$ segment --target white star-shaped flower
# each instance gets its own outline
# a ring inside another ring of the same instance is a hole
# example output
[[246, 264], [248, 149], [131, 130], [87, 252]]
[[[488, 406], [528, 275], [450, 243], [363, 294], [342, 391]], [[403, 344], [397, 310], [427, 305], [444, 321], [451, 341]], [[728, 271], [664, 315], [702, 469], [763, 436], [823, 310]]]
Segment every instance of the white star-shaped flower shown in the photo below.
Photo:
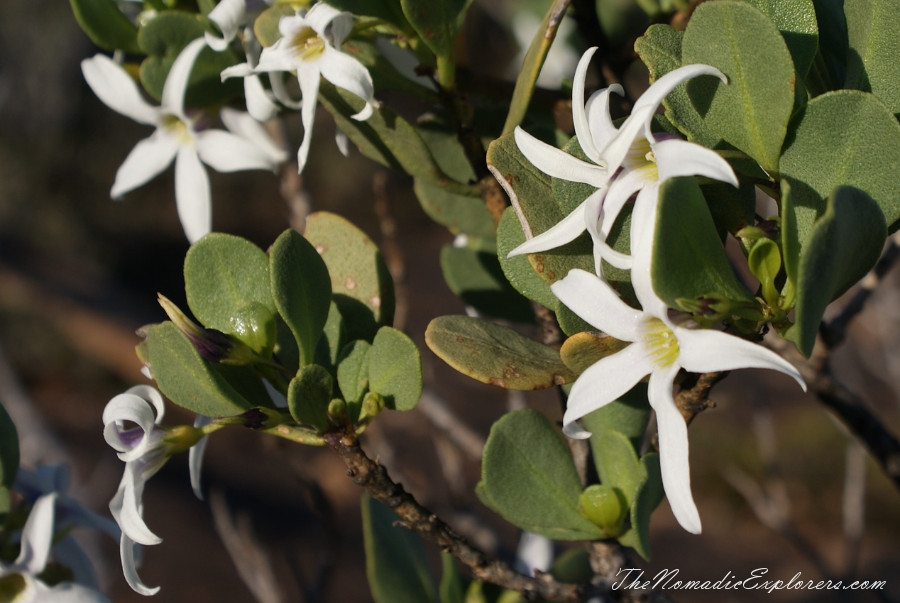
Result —
[[[260, 73], [295, 72], [297, 77], [302, 97], [301, 118], [304, 131], [297, 157], [300, 172], [305, 165], [308, 156], [319, 86], [321, 77], [361, 98], [366, 103], [362, 110], [351, 118], [362, 121], [368, 119], [373, 111], [374, 88], [370, 74], [359, 61], [339, 50], [352, 29], [352, 14], [338, 10], [324, 3], [318, 3], [307, 11], [298, 11], [295, 15], [283, 16], [279, 22], [280, 39], [271, 46], [262, 50], [257, 66], [247, 63], [228, 68], [222, 72], [223, 79], [231, 77], [245, 77]], [[273, 82], [273, 86], [280, 101], [291, 102], [279, 93]]]
[[706, 65], [685, 65], [661, 77], [637, 100], [630, 115], [617, 130], [609, 116], [609, 96], [611, 92], [622, 93], [618, 84], [597, 92], [584, 104], [584, 85], [588, 66], [596, 48], [586, 51], [577, 67], [573, 88], [573, 119], [578, 142], [590, 162], [586, 162], [540, 141], [517, 127], [514, 138], [524, 156], [539, 169], [553, 177], [592, 185], [599, 188], [558, 224], [513, 249], [510, 256], [549, 250], [571, 242], [587, 229], [593, 240], [596, 272], [601, 273], [601, 258], [620, 268], [631, 268], [632, 256], [613, 250], [606, 242], [606, 238], [625, 203], [637, 192], [631, 227], [632, 245], [645, 233], [635, 224], [647, 224], [650, 216], [655, 216], [659, 185], [671, 177], [698, 175], [738, 185], [738, 181], [728, 163], [712, 150], [665, 134], [654, 134], [651, 130], [652, 117], [663, 99], [680, 83], [703, 74], [724, 78], [719, 70]]
[[[696, 373], [724, 371], [742, 368], [766, 368], [776, 370], [791, 376], [806, 390], [805, 384], [799, 373], [790, 363], [766, 348], [735, 336], [711, 329], [690, 329], [671, 322], [665, 303], [654, 292], [650, 281], [649, 254], [641, 248], [632, 270], [632, 283], [643, 310], [636, 309], [624, 303], [607, 283], [594, 274], [576, 268], [550, 288], [563, 303], [588, 323], [611, 336], [631, 344], [620, 351], [596, 362], [581, 374], [571, 388], [563, 421], [565, 433], [574, 438], [585, 438], [591, 435], [575, 422], [583, 416], [621, 397], [649, 374], [648, 399], [657, 416], [662, 481], [673, 512], [682, 527], [692, 533], [701, 532], [700, 518], [691, 494], [688, 455], [687, 426], [673, 399], [673, 383], [680, 369]], [[643, 247], [652, 247], [652, 241], [644, 241]]]
[[239, 128], [237, 132], [202, 128], [203, 120], [189, 116], [184, 107], [184, 96], [191, 70], [198, 55], [205, 45], [204, 38], [198, 38], [187, 45], [174, 62], [165, 82], [160, 106], [154, 106], [144, 100], [135, 82], [122, 67], [103, 54], [82, 61], [82, 71], [88, 84], [101, 101], [114, 110], [139, 122], [157, 128], [151, 136], [137, 143], [118, 170], [111, 192], [114, 199], [148, 182], [175, 161], [175, 183], [178, 214], [187, 237], [192, 243], [211, 231], [212, 217], [209, 180], [203, 162], [221, 172], [255, 169], [273, 170], [284, 158], [284, 152], [273, 143], [260, 125], [244, 114], [223, 112], [222, 116], [227, 126]]

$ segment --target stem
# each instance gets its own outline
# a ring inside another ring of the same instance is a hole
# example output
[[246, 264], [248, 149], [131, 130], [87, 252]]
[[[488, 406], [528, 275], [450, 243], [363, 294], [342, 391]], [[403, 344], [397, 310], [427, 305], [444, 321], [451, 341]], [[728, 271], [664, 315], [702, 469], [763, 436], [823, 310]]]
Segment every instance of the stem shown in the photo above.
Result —
[[384, 467], [367, 456], [354, 436], [337, 433], [325, 434], [325, 441], [344, 461], [353, 482], [367, 490], [372, 497], [392, 509], [400, 517], [400, 523], [422, 537], [435, 543], [443, 550], [450, 553], [471, 570], [475, 579], [496, 584], [517, 591], [528, 600], [540, 599], [563, 601], [581, 601], [588, 599], [590, 586], [557, 582], [550, 574], [540, 574], [533, 578], [519, 574], [504, 562], [489, 557], [481, 551], [470, 545], [456, 532], [433, 513], [419, 504], [402, 486], [392, 481]]

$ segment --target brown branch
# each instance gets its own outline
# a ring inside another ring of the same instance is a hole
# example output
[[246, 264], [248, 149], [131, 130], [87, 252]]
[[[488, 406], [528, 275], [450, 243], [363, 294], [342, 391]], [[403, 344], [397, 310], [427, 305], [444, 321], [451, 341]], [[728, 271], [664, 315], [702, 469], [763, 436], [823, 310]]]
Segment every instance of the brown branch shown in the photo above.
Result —
[[517, 591], [528, 600], [582, 601], [597, 593], [590, 585], [580, 585], [557, 582], [550, 574], [540, 574], [533, 578], [517, 573], [506, 563], [489, 557], [481, 551], [470, 545], [448, 525], [416, 501], [403, 487], [392, 480], [384, 467], [367, 456], [355, 438], [338, 433], [332, 433], [325, 436], [326, 442], [342, 458], [348, 469], [348, 474], [354, 483], [366, 489], [372, 497], [389, 507], [399, 516], [401, 524], [450, 553], [470, 569], [475, 579], [496, 584]]
[[685, 380], [681, 385], [681, 390], [675, 395], [675, 403], [688, 425], [701, 412], [716, 405], [709, 398], [709, 393], [713, 386], [727, 376], [728, 372], [708, 372], [710, 373], [696, 374], [688, 373]]

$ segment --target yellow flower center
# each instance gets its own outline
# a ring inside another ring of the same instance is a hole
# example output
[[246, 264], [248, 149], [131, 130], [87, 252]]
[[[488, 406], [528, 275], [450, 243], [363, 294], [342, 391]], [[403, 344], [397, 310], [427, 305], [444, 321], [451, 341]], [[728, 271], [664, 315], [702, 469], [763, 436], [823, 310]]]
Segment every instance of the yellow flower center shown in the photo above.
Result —
[[643, 137], [638, 137], [633, 142], [628, 152], [624, 162], [627, 167], [633, 170], [644, 172], [646, 177], [655, 181], [658, 177], [657, 166], [655, 156], [648, 140]]
[[301, 60], [311, 60], [321, 55], [324, 51], [325, 47], [325, 43], [312, 28], [305, 27], [298, 32], [292, 40], [291, 46], [297, 54]]
[[661, 368], [669, 366], [676, 361], [679, 355], [679, 344], [675, 335], [667, 325], [660, 319], [654, 317], [646, 319], [641, 329], [640, 339], [653, 363]]
[[164, 116], [161, 121], [161, 127], [169, 134], [183, 143], [190, 143], [192, 139], [188, 125], [177, 116], [169, 114]]

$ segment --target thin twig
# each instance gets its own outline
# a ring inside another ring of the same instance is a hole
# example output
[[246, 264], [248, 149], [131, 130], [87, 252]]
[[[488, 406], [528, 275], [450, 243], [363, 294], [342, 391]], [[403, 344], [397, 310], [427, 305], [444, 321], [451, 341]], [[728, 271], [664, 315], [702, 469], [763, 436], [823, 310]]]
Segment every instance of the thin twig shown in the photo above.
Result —
[[393, 321], [393, 327], [402, 331], [405, 327], [409, 306], [405, 275], [406, 273], [404, 257], [397, 240], [397, 225], [391, 212], [388, 190], [388, 172], [384, 170], [378, 170], [373, 177], [374, 212], [377, 218], [381, 235], [381, 243], [380, 247], [393, 281], [395, 301], [395, 309]]
[[367, 456], [355, 438], [337, 433], [332, 433], [325, 436], [328, 445], [342, 458], [348, 469], [348, 474], [354, 482], [367, 490], [373, 498], [389, 507], [399, 516], [401, 524], [428, 540], [436, 543], [441, 549], [450, 553], [470, 569], [475, 579], [500, 585], [517, 591], [524, 597], [531, 600], [539, 598], [562, 601], [584, 601], [593, 590], [590, 586], [561, 583], [548, 574], [542, 574], [533, 578], [515, 572], [508, 564], [490, 557], [472, 546], [438, 517], [422, 506], [400, 485], [392, 481], [384, 467]]

